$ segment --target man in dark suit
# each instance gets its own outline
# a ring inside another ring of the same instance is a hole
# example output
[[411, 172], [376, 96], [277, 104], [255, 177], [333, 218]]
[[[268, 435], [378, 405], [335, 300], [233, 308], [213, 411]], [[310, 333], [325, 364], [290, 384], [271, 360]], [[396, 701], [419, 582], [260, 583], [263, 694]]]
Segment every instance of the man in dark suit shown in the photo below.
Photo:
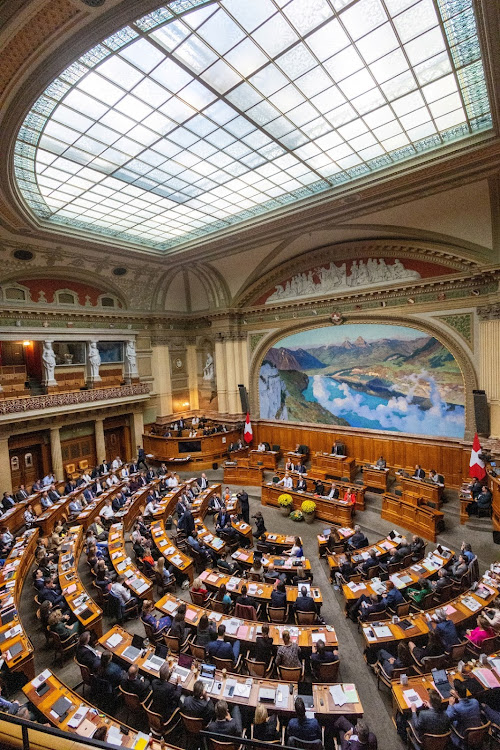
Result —
[[363, 547], [368, 546], [368, 541], [366, 536], [361, 530], [359, 525], [355, 525], [354, 529], [354, 533], [352, 537], [348, 540], [347, 545], [353, 549], [360, 549]]
[[146, 482], [149, 483], [153, 481], [155, 477], [155, 474], [153, 468], [150, 468], [146, 473], [145, 479], [146, 477]]
[[271, 607], [281, 608], [286, 607], [286, 599], [287, 601], [285, 584], [280, 580], [277, 585], [275, 589], [271, 592]]
[[296, 490], [306, 492], [307, 490], [307, 481], [302, 476], [297, 482], [296, 486]]
[[146, 463], [146, 457], [145, 452], [143, 447], [139, 446], [137, 446], [137, 456], [138, 454], [137, 463], [137, 469], [142, 464], [147, 471], [148, 467]]
[[144, 701], [150, 691], [150, 685], [149, 681], [142, 677], [138, 677], [138, 669], [137, 665], [133, 664], [129, 668], [126, 676], [122, 679], [121, 686], [126, 692], [132, 693], [138, 696], [140, 701]]
[[434, 734], [438, 735], [447, 733], [452, 725], [449, 717], [443, 709], [442, 698], [436, 690], [429, 690], [429, 701], [424, 702], [424, 709], [417, 714], [416, 704], [412, 702], [411, 707], [412, 714], [411, 722], [419, 739], [425, 734]]
[[332, 447], [331, 451], [332, 455], [343, 456], [347, 455], [346, 454], [346, 449], [344, 444], [338, 441], [336, 441]]
[[164, 722], [170, 717], [177, 706], [178, 706], [182, 690], [181, 679], [178, 675], [175, 684], [169, 682], [171, 672], [167, 663], [164, 663], [160, 669], [159, 674], [159, 678], [153, 679], [151, 684], [152, 692], [152, 700], [151, 711], [161, 714]]
[[64, 488], [64, 494], [67, 495], [74, 491], [76, 488], [76, 482], [70, 479], [71, 480], [68, 480]]
[[186, 510], [183, 514], [178, 521], [178, 530], [183, 531], [188, 538], [195, 529], [195, 524], [193, 516], [190, 510]]
[[418, 463], [415, 467], [415, 471], [414, 472], [413, 477], [419, 479], [424, 479], [425, 477], [425, 472]]
[[3, 495], [2, 501], [2, 505], [5, 511], [9, 510], [11, 508], [15, 505], [15, 500], [6, 492], [4, 492]]
[[110, 465], [105, 459], [101, 464], [99, 467], [99, 474], [102, 475], [108, 473], [110, 470]]
[[201, 477], [197, 478], [196, 482], [201, 490], [205, 490], [208, 486], [208, 481], [205, 473], [202, 473]]
[[92, 673], [100, 666], [100, 653], [90, 646], [90, 631], [85, 631], [80, 635], [76, 653], [76, 657], [77, 661], [87, 667]]
[[130, 463], [129, 468], [129, 474], [132, 474], [137, 472], [138, 471], [138, 467], [136, 461], [135, 463], [134, 461]]
[[15, 493], [15, 498], [16, 502], [20, 502], [28, 498], [28, 493], [25, 488], [24, 484], [21, 484], [16, 494]]
[[222, 530], [226, 530], [226, 528], [231, 526], [231, 519], [230, 515], [225, 508], [222, 509], [217, 518], [216, 529], [217, 534]]
[[49, 489], [48, 494], [49, 497], [52, 502], [57, 502], [60, 498], [61, 496], [57, 489], [56, 489], [54, 484], [52, 484]]
[[298, 463], [295, 470], [296, 470], [296, 472], [302, 475], [306, 474], [307, 472], [307, 470], [304, 464], [302, 463]]
[[193, 694], [186, 696], [183, 706], [183, 713], [189, 716], [202, 719], [204, 724], [207, 724], [214, 716], [214, 705], [211, 700], [207, 696], [204, 683], [200, 680], [197, 680], [193, 687]]
[[306, 612], [315, 612], [316, 610], [314, 600], [307, 592], [307, 588], [303, 585], [300, 590], [300, 594], [297, 598], [295, 604], [295, 611]]
[[322, 480], [313, 480], [315, 485], [315, 493], [319, 496], [323, 496], [324, 494], [324, 488], [325, 490]]
[[240, 710], [238, 705], [234, 705], [232, 709], [232, 717], [229, 712], [228, 705], [225, 700], [218, 700], [215, 707], [215, 720], [210, 722], [207, 727], [207, 731], [219, 734], [241, 737], [242, 731], [242, 723]]
[[327, 496], [328, 499], [338, 499], [339, 497], [339, 489], [336, 487], [334, 482], [331, 482], [331, 485], [328, 491]]
[[249, 497], [247, 492], [243, 489], [237, 496], [240, 502], [241, 514], [245, 523], [250, 524], [249, 509]]
[[55, 582], [50, 578], [44, 580], [44, 587], [41, 591], [39, 597], [41, 602], [46, 601], [46, 600], [50, 601], [53, 607], [57, 607], [59, 605], [65, 605], [65, 601], [62, 593], [58, 593], [55, 588]]
[[95, 496], [91, 489], [92, 488], [87, 487], [83, 492], [83, 496], [85, 499], [87, 503], [91, 503], [93, 500]]

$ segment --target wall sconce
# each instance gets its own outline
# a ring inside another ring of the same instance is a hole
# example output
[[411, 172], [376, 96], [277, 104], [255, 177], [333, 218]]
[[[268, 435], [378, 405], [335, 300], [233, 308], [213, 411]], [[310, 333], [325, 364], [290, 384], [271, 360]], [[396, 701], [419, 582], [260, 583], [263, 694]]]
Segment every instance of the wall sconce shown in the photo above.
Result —
[[28, 340], [24, 340], [23, 343], [23, 347], [27, 347], [31, 346], [32, 342]]
[[184, 407], [189, 408], [190, 405], [189, 402], [184, 402], [183, 405]]

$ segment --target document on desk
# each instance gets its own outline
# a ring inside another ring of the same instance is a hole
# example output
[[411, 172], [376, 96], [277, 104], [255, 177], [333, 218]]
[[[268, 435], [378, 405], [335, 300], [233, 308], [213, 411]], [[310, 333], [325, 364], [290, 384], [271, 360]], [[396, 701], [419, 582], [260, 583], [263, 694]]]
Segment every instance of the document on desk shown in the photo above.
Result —
[[114, 633], [111, 637], [107, 639], [106, 645], [111, 649], [115, 648], [122, 640], [122, 636], [118, 633]]
[[462, 599], [462, 604], [468, 609], [473, 612], [474, 612], [482, 608], [482, 604], [471, 596], [467, 596]]
[[330, 686], [329, 691], [336, 706], [343, 706], [347, 702], [342, 685], [338, 684]]
[[373, 630], [377, 638], [390, 638], [392, 637], [392, 633], [389, 627], [384, 625], [383, 625], [381, 626], [375, 626], [374, 625]]
[[403, 691], [403, 696], [406, 702], [409, 708], [413, 703], [418, 708], [423, 705], [423, 701], [417, 692], [413, 689], [410, 689]]

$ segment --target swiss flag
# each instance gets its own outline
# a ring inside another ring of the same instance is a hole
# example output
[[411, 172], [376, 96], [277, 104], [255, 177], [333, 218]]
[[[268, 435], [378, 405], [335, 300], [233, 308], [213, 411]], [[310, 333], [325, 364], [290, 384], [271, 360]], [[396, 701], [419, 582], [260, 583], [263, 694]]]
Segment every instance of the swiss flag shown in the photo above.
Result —
[[481, 447], [477, 432], [475, 434], [472, 447], [470, 462], [469, 476], [475, 477], [481, 481], [486, 476], [485, 463], [479, 458], [479, 454], [481, 451]]
[[251, 443], [253, 439], [253, 434], [249, 413], [247, 412], [246, 416], [244, 432], [243, 436], [246, 443]]

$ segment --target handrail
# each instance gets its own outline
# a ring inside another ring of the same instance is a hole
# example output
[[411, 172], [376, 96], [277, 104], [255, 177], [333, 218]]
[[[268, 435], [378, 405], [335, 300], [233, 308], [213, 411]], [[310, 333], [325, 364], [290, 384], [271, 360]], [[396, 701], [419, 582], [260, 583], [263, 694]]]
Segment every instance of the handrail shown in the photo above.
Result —
[[[22, 727], [22, 734], [23, 750], [30, 750], [33, 746], [30, 742], [30, 730], [40, 732], [44, 734], [60, 738], [68, 741], [68, 750], [75, 744], [99, 748], [116, 748], [116, 746], [103, 741], [87, 738], [74, 733], [65, 732], [57, 728], [38, 723], [9, 714], [0, 712], [0, 726], [3, 721]], [[7, 736], [2, 731], [2, 745], [5, 746], [10, 744]], [[12, 742], [12, 747], [19, 747]], [[46, 747], [50, 747], [50, 742], [47, 743]]]
[[39, 410], [53, 407], [92, 402], [109, 399], [121, 398], [125, 396], [148, 395], [150, 389], [148, 383], [139, 383], [127, 385], [71, 392], [19, 397], [0, 401], [0, 414], [6, 414]]

